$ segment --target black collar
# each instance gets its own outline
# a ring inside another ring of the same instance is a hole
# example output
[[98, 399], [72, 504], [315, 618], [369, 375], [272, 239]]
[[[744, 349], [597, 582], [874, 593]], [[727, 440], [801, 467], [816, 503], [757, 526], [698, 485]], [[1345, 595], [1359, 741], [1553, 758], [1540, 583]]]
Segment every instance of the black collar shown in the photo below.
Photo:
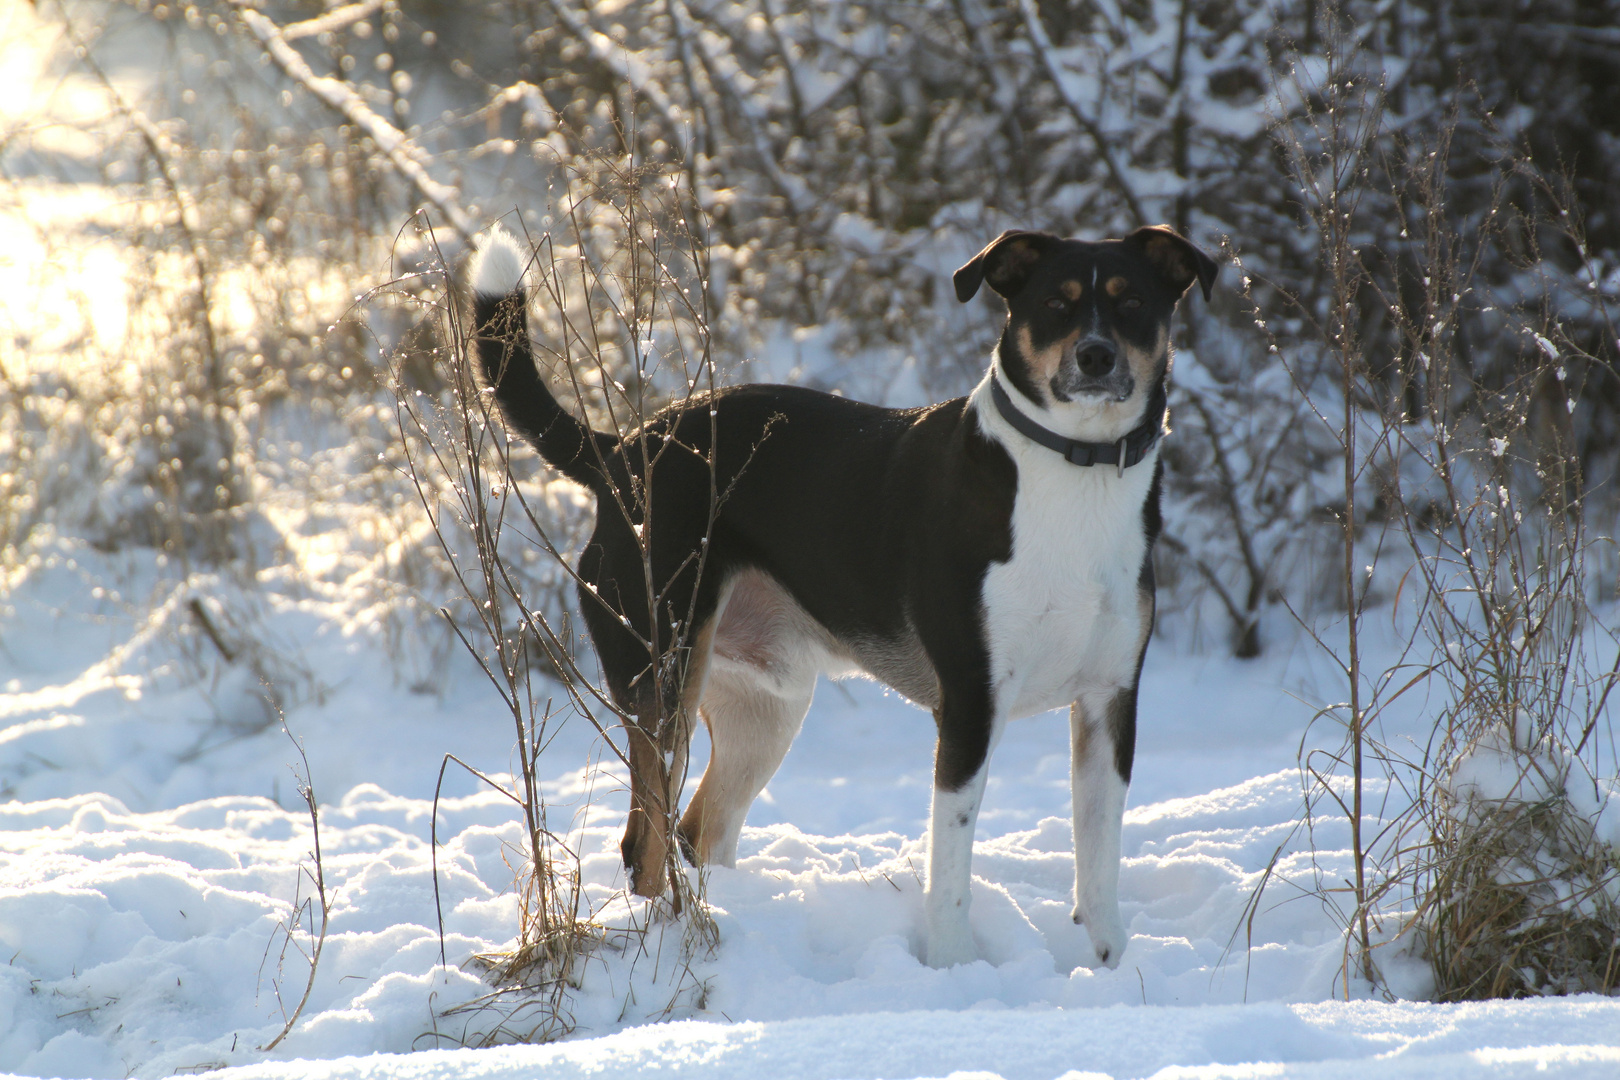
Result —
[[1154, 394], [1144, 421], [1115, 443], [1092, 443], [1070, 439], [1046, 428], [1017, 409], [999, 380], [992, 374], [992, 397], [1001, 416], [1021, 434], [1035, 442], [1058, 453], [1068, 461], [1076, 466], [1116, 465], [1120, 472], [1141, 462], [1151, 451], [1160, 437], [1166, 409], [1162, 390]]

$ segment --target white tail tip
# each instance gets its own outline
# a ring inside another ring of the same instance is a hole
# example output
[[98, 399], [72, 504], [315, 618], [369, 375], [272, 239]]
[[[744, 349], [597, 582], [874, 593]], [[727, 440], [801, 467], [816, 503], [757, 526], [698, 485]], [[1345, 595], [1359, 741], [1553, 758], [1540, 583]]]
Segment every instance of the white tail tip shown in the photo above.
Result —
[[475, 294], [488, 297], [502, 297], [521, 290], [526, 259], [524, 250], [517, 240], [503, 228], [498, 225], [491, 228], [478, 243], [470, 267], [470, 278]]

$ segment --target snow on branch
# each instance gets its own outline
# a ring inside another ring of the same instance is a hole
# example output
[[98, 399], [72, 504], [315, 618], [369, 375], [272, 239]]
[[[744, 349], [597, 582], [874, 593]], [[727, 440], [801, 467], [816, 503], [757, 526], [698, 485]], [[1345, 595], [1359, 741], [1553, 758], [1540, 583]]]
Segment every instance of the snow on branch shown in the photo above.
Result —
[[674, 133], [680, 130], [679, 107], [672, 102], [646, 70], [645, 64], [626, 46], [616, 43], [605, 34], [595, 29], [585, 17], [560, 0], [549, 0], [549, 6], [557, 18], [573, 36], [589, 48], [594, 58], [628, 86], [638, 98], [645, 100]]
[[370, 107], [353, 87], [340, 79], [316, 75], [276, 23], [248, 6], [247, 0], [229, 0], [246, 26], [262, 43], [270, 57], [283, 72], [358, 127], [373, 140], [394, 167], [443, 217], [466, 240], [477, 230], [474, 222], [461, 206], [456, 188], [435, 179], [427, 169], [431, 158], [405, 134]]
[[1149, 224], [1141, 204], [1114, 158], [1105, 134], [1071, 93], [1057, 58], [1053, 55], [1054, 47], [1040, 19], [1034, 0], [1020, 0], [1020, 5], [1032, 47], [1070, 114], [1092, 141], [1105, 167], [1111, 184], [1124, 201], [1136, 225]]
[[330, 10], [322, 15], [285, 26], [280, 30], [284, 39], [290, 41], [343, 29], [372, 15], [385, 7], [385, 0], [362, 0]]
[[494, 93], [489, 103], [475, 115], [483, 115], [492, 110], [498, 110], [509, 104], [520, 104], [523, 108], [524, 121], [547, 133], [558, 130], [556, 112], [545, 99], [538, 86], [525, 80], [521, 80]]
[[[711, 88], [720, 92], [729, 100], [729, 112], [744, 125], [757, 160], [772, 184], [786, 201], [795, 218], [802, 218], [809, 209], [806, 190], [803, 181], [784, 172], [763, 128], [763, 120], [748, 94], [740, 92], [721, 74], [719, 60], [712, 51], [693, 13], [682, 0], [673, 0], [669, 8], [677, 38], [683, 49], [696, 49]], [[784, 67], [791, 79], [789, 56], [783, 51]]]

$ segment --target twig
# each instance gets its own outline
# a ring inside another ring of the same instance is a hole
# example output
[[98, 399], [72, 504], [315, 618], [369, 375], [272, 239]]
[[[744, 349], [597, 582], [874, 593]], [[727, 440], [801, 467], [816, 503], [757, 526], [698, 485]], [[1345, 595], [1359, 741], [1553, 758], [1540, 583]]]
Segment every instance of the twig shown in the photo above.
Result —
[[373, 110], [349, 84], [337, 78], [316, 75], [305, 60], [292, 46], [279, 26], [249, 5], [251, 0], [227, 0], [247, 27], [260, 41], [275, 64], [288, 76], [370, 136], [395, 169], [439, 212], [464, 241], [470, 241], [476, 230], [476, 225], [460, 204], [458, 190], [433, 178], [428, 168], [429, 157], [406, 135]]
[[188, 610], [226, 662], [232, 664], [235, 660], [235, 653], [226, 643], [212, 621], [199, 598], [193, 596], [188, 602]]
[[[330, 901], [324, 884], [324, 869], [321, 846], [318, 806], [306, 754], [301, 742], [293, 737], [283, 718], [283, 727], [298, 751], [303, 767], [303, 781], [298, 788], [307, 806], [312, 824], [314, 873], [303, 867], [299, 872], [310, 877], [315, 887], [320, 910], [321, 924], [310, 955], [308, 978], [299, 1002], [281, 1030], [269, 1043], [259, 1048], [262, 1053], [274, 1050], [292, 1030], [311, 996], [329, 924], [330, 914]], [[293, 927], [284, 926], [283, 931], [290, 940]]]
[[1054, 55], [1054, 48], [1042, 22], [1034, 0], [1019, 0], [1025, 26], [1035, 53], [1074, 120], [1091, 140], [1105, 167], [1110, 183], [1125, 202], [1135, 225], [1149, 225], [1144, 209], [1115, 159], [1107, 137], [1097, 122], [1090, 117], [1071, 93], [1066, 81], [1066, 76]]
[[282, 37], [288, 41], [340, 30], [371, 16], [385, 7], [387, 0], [361, 0], [330, 10], [319, 16], [286, 25], [281, 30]]

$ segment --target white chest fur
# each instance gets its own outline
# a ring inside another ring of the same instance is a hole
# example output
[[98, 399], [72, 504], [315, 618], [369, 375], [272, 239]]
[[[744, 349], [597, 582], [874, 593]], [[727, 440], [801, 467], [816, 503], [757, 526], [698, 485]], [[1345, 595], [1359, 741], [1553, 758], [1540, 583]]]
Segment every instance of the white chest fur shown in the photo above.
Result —
[[972, 395], [982, 429], [1006, 447], [1018, 470], [1018, 488], [1012, 520], [1012, 557], [1006, 564], [991, 564], [983, 586], [984, 614], [997, 707], [1002, 719], [1014, 719], [1066, 705], [1084, 692], [1126, 687], [1133, 678], [1146, 618], [1139, 596], [1138, 579], [1146, 545], [1141, 511], [1151, 484], [1157, 453], [1121, 473], [1113, 466], [1078, 467], [1016, 433], [994, 408], [987, 379]]

